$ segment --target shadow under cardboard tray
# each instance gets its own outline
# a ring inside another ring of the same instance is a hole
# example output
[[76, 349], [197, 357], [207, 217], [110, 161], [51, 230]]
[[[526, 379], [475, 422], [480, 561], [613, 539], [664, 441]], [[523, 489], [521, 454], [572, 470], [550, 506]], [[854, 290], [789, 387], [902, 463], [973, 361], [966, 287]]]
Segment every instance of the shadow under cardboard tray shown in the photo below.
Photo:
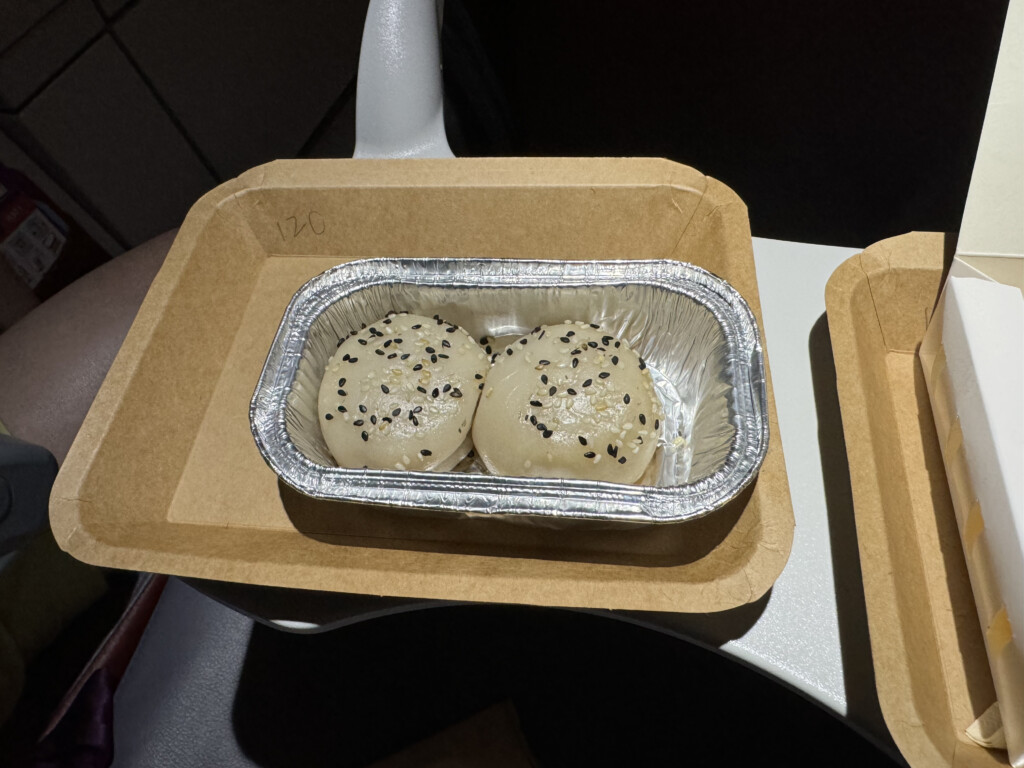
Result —
[[279, 480], [281, 500], [287, 515], [300, 533], [319, 541], [356, 547], [499, 557], [510, 557], [639, 566], [677, 566], [693, 562], [711, 553], [728, 535], [745, 509], [756, 482], [742, 491], [738, 497], [714, 513], [697, 519], [674, 524], [603, 527], [583, 521], [557, 529], [520, 520], [451, 517], [425, 511], [324, 500], [304, 495]]

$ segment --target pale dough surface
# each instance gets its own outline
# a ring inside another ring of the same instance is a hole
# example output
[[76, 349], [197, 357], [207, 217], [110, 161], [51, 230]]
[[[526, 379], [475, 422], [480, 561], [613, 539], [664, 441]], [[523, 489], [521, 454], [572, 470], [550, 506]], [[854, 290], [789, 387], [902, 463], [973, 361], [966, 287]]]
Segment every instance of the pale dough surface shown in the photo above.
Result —
[[484, 351], [463, 329], [442, 320], [398, 312], [342, 339], [337, 350], [328, 362], [318, 395], [319, 421], [327, 445], [339, 466], [353, 468], [447, 471], [471, 450], [471, 425], [489, 363]]
[[600, 480], [631, 484], [641, 480], [656, 451], [664, 417], [647, 365], [628, 345], [594, 325], [576, 322], [538, 328], [501, 349], [494, 349], [495, 357], [473, 424], [473, 440], [477, 454], [490, 473], [504, 475]]

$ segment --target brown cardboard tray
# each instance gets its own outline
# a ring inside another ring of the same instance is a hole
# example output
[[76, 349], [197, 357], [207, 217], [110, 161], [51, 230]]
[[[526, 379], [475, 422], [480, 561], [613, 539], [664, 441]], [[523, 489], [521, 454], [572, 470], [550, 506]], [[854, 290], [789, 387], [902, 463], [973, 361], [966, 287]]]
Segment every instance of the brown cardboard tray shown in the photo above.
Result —
[[724, 610], [759, 599], [780, 574], [792, 546], [793, 514], [769, 379], [770, 449], [756, 482], [734, 504], [686, 524], [622, 530], [555, 530], [488, 520], [446, 520], [399, 510], [316, 500], [287, 489], [262, 461], [249, 429], [248, 404], [288, 300], [308, 279], [343, 261], [371, 257], [671, 258], [694, 262], [731, 282], [761, 319], [746, 207], [728, 187], [687, 167], [660, 160], [610, 159], [391, 160], [281, 161], [254, 169], [206, 194], [190, 211], [62, 468], [51, 498], [51, 523], [60, 545], [80, 559], [101, 565], [256, 584], [380, 595], [581, 607], [696, 612]]
[[943, 234], [913, 233], [879, 242], [845, 262], [828, 280], [826, 301], [848, 457], [870, 635], [880, 704], [887, 725], [902, 754], [913, 767], [1008, 765], [1006, 752], [982, 748], [968, 739], [964, 730], [996, 700], [922, 371], [917, 352], [942, 284], [944, 259], [954, 239]]

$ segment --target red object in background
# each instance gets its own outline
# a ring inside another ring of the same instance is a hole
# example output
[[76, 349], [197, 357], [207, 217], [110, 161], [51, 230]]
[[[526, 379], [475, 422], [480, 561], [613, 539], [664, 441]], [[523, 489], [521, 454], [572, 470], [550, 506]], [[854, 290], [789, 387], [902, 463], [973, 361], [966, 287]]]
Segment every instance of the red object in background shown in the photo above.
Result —
[[23, 173], [0, 165], [0, 331], [36, 305], [108, 259], [109, 255], [68, 216], [55, 206], [49, 198]]

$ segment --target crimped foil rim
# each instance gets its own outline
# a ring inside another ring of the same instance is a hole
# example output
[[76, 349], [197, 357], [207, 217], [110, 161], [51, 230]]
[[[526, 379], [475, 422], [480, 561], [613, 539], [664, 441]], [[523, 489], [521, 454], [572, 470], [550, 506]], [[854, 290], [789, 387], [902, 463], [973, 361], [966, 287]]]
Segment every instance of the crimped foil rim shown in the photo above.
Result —
[[[762, 343], [753, 313], [738, 292], [722, 279], [692, 264], [669, 260], [623, 260], [577, 261], [498, 259], [383, 259], [345, 262], [311, 279], [297, 292], [287, 307], [250, 403], [250, 424], [259, 452], [281, 480], [299, 492], [315, 498], [433, 510], [463, 516], [494, 516], [645, 523], [672, 523], [703, 517], [736, 498], [754, 479], [768, 450], [769, 434]], [[309, 460], [291, 441], [285, 425], [286, 398], [301, 362], [304, 342], [315, 318], [330, 305], [368, 287], [395, 282], [395, 275], [407, 274], [414, 284], [458, 288], [505, 287], [513, 274], [518, 288], [644, 285], [689, 296], [710, 311], [725, 331], [730, 345], [733, 404], [729, 414], [736, 431], [723, 467], [697, 482], [670, 487], [628, 486], [610, 482], [326, 467]]]

